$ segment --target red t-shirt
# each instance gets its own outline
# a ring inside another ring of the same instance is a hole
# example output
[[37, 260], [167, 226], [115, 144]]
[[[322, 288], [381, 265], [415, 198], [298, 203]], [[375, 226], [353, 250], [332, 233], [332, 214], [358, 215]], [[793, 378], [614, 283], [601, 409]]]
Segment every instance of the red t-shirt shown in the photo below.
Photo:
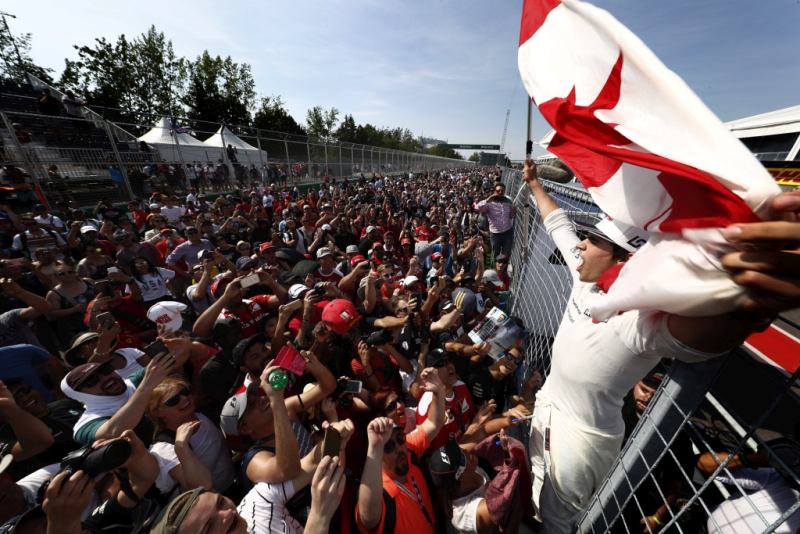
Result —
[[261, 329], [261, 322], [269, 313], [273, 296], [271, 295], [256, 295], [256, 296], [242, 300], [243, 305], [235, 310], [225, 309], [221, 313], [220, 318], [234, 317], [240, 321], [242, 330], [242, 337], [245, 338], [260, 333]]
[[[433, 448], [441, 447], [450, 439], [458, 439], [470, 423], [476, 412], [471, 394], [463, 382], [459, 381], [453, 386], [454, 394], [450, 399], [445, 398], [446, 423], [431, 444]], [[418, 426], [427, 419], [429, 406], [433, 399], [433, 393], [425, 392], [420, 399], [416, 412], [416, 420]]]
[[426, 225], [416, 227], [415, 234], [417, 241], [423, 241], [428, 242], [433, 239], [434, 233], [432, 229]]
[[[383, 387], [388, 387], [398, 392], [402, 392], [402, 382], [397, 364], [390, 355], [386, 355], [375, 350], [370, 357], [370, 365], [377, 379]], [[359, 358], [356, 357], [351, 360], [351, 369], [362, 381], [366, 382], [367, 378], [364, 368]]]

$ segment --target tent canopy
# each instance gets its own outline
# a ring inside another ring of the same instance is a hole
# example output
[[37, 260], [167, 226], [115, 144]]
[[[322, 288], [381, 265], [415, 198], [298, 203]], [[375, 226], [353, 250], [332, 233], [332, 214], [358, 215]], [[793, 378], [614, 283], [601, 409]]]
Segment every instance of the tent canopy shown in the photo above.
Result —
[[143, 141], [151, 145], [174, 145], [176, 142], [182, 146], [205, 146], [201, 141], [192, 136], [188, 133], [177, 133], [173, 131], [171, 122], [169, 118], [164, 117], [149, 131], [137, 139]]
[[216, 133], [203, 142], [206, 145], [220, 148], [224, 148], [231, 145], [237, 149], [237, 151], [258, 151], [259, 149], [247, 143], [237, 136], [225, 126], [223, 124]]

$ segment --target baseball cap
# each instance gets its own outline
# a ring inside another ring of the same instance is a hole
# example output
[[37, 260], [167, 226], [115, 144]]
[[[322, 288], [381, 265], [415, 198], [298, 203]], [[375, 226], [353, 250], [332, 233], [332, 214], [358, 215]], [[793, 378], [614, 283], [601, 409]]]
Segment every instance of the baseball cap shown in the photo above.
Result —
[[418, 277], [414, 275], [410, 275], [410, 276], [405, 277], [402, 281], [403, 286], [407, 288], [420, 281]]
[[115, 231], [113, 235], [114, 239], [121, 239], [127, 237], [131, 235], [131, 233], [126, 230], [122, 229]]
[[366, 228], [366, 234], [368, 234], [373, 231], [377, 230], [377, 227], [371, 225]]
[[291, 286], [288, 291], [288, 295], [290, 299], [295, 300], [301, 298], [304, 294], [309, 288], [303, 284], [297, 283]]
[[326, 247], [321, 247], [323, 248], [318, 249], [316, 253], [316, 259], [320, 259], [327, 256], [332, 256], [333, 252], [330, 248]]
[[260, 245], [259, 248], [260, 253], [262, 253], [270, 249], [274, 249], [278, 247], [271, 242], [265, 242]]
[[353, 267], [359, 263], [366, 261], [366, 257], [360, 254], [357, 254], [350, 259], [350, 263], [351, 267]]
[[91, 232], [98, 232], [98, 229], [93, 226], [89, 225], [85, 225], [80, 227], [80, 232], [81, 234], [85, 234]]
[[[443, 367], [449, 360], [449, 359], [446, 353], [442, 348], [431, 350], [425, 357], [425, 367]], [[451, 342], [451, 339], [447, 340]]]
[[648, 241], [651, 233], [629, 225], [620, 221], [612, 219], [608, 215], [605, 215], [593, 226], [577, 221], [576, 222], [576, 228], [579, 232], [583, 232], [596, 236], [620, 247], [629, 252], [634, 252]]
[[401, 239], [400, 244], [403, 245], [410, 245], [411, 243], [411, 239], [406, 237], [406, 238]]
[[245, 414], [247, 407], [249, 389], [232, 396], [225, 402], [220, 415], [220, 426], [224, 433], [229, 436], [236, 436], [240, 435], [238, 426], [241, 419]]
[[434, 261], [438, 260], [442, 258], [442, 254], [439, 252], [434, 252], [431, 257], [432, 261]]
[[110, 358], [105, 360], [82, 364], [76, 367], [68, 373], [65, 379], [67, 385], [74, 390], [77, 391], [82, 384], [97, 371], [104, 364], [110, 361]]
[[358, 254], [359, 250], [357, 245], [348, 245], [346, 248], [346, 254]]
[[160, 204], [156, 203], [151, 203], [149, 206], [150, 209], [160, 209]]
[[174, 332], [180, 329], [183, 324], [182, 312], [187, 309], [187, 305], [180, 302], [170, 301], [162, 301], [151, 306], [147, 312], [148, 319], [161, 326], [170, 332]]
[[332, 229], [331, 225], [326, 223], [321, 226], [321, 229], [324, 231], [328, 231], [328, 232], [332, 231]]
[[211, 286], [211, 291], [212, 295], [216, 298], [220, 298], [228, 284], [234, 280], [229, 277], [221, 277], [216, 279], [215, 279]]
[[469, 319], [477, 312], [477, 300], [474, 292], [467, 288], [456, 288], [452, 294], [452, 300], [456, 307], [464, 314], [467, 319]]
[[330, 330], [338, 334], [343, 335], [350, 331], [361, 318], [357, 312], [353, 303], [345, 299], [335, 299], [327, 304], [322, 312], [322, 322], [326, 324]]
[[489, 282], [498, 287], [503, 287], [504, 283], [500, 280], [499, 275], [495, 270], [490, 269], [484, 271], [483, 275], [482, 280], [486, 282]]
[[63, 352], [63, 359], [68, 365], [73, 366], [80, 363], [80, 361], [76, 361], [75, 356], [80, 347], [88, 342], [98, 338], [99, 334], [96, 332], [89, 331], [91, 332], [84, 332], [76, 336], [67, 350]]
[[456, 441], [450, 439], [446, 444], [432, 452], [429, 461], [429, 472], [431, 476], [431, 480], [436, 487], [446, 490], [450, 490], [456, 487], [458, 481], [464, 473], [466, 466], [466, 457]]
[[46, 209], [44, 205], [42, 204], [36, 204], [33, 206], [33, 210], [36, 211], [42, 211]]
[[248, 256], [242, 256], [237, 259], [235, 265], [237, 270], [242, 271], [248, 269], [253, 268], [257, 266], [257, 261], [252, 258]]
[[269, 340], [262, 334], [257, 334], [244, 339], [243, 339], [237, 343], [231, 353], [231, 358], [234, 364], [238, 366], [241, 366], [247, 351], [254, 345], [258, 343], [265, 343]]

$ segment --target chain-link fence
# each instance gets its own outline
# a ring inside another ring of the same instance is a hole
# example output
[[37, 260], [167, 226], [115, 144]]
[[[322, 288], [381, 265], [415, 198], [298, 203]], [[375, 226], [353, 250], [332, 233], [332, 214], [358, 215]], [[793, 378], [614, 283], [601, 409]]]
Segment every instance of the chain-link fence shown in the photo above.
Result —
[[[668, 373], [641, 416], [631, 409], [635, 426], [611, 471], [579, 520], [578, 531], [631, 533], [664, 532], [700, 533], [798, 532], [800, 528], [800, 397], [800, 330], [795, 313], [781, 315], [765, 332], [752, 336], [745, 345], [728, 356], [699, 364], [668, 363]], [[546, 232], [519, 170], [505, 169], [502, 178], [516, 206], [515, 241], [511, 261], [514, 275], [512, 313], [523, 320], [531, 333], [521, 378], [527, 378], [534, 371], [549, 372], [551, 345], [557, 331], [571, 288], [571, 278], [558, 251]], [[579, 185], [544, 183], [546, 189], [575, 221], [592, 222], [600, 212], [586, 192]]]
[[[325, 177], [336, 179], [362, 174], [393, 174], [431, 171], [454, 166], [465, 167], [474, 163], [424, 154], [357, 144], [313, 139], [302, 136], [233, 125], [223, 125], [182, 118], [140, 115], [140, 122], [110, 122], [103, 117], [103, 108], [90, 109], [73, 98], [34, 80], [34, 86], [19, 86], [9, 82], [0, 82], [0, 153], [5, 189], [26, 201], [33, 199], [47, 203], [74, 200], [85, 206], [96, 204], [98, 200], [123, 201], [135, 196], [146, 197], [153, 191], [180, 192], [190, 185], [201, 191], [225, 191], [253, 183], [273, 183], [290, 186], [317, 183]], [[42, 90], [49, 92], [51, 98], [43, 103]]]

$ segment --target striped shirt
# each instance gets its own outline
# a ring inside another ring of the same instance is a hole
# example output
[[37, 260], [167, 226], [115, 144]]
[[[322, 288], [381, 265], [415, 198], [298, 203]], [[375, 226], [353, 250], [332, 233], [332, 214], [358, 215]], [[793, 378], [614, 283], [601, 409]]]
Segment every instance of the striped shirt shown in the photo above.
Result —
[[303, 526], [291, 516], [286, 508], [286, 503], [296, 493], [292, 480], [277, 484], [262, 482], [255, 485], [245, 496], [237, 507], [237, 511], [247, 524], [248, 534], [299, 534], [303, 532]]

